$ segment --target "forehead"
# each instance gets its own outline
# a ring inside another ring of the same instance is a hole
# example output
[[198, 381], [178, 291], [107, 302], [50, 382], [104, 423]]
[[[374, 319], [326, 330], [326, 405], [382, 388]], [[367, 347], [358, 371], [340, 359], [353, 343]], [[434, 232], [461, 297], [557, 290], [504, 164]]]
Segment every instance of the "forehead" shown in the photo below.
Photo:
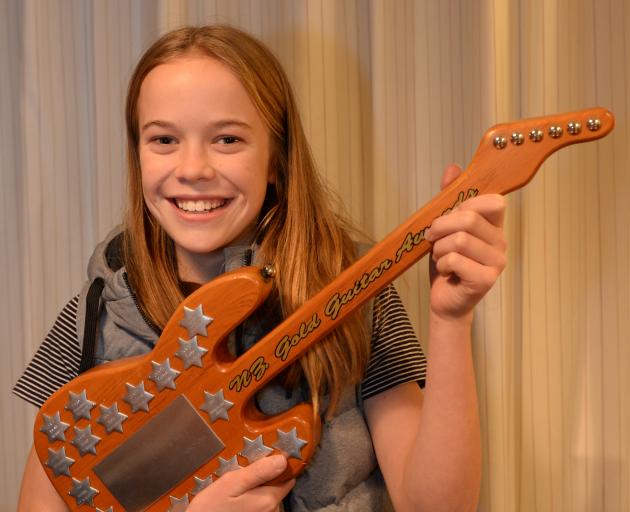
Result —
[[182, 116], [192, 114], [258, 116], [258, 113], [245, 88], [235, 74], [227, 65], [212, 57], [200, 55], [188, 55], [172, 59], [153, 68], [143, 80], [138, 100], [138, 114], [141, 119], [147, 116], [176, 115], [178, 110]]
[[205, 80], [219, 79], [232, 80], [240, 84], [236, 76], [228, 66], [216, 58], [196, 53], [180, 55], [170, 59], [165, 62], [154, 67], [145, 77], [142, 85], [153, 82], [166, 80], [169, 82], [180, 83], [195, 78], [202, 78]]

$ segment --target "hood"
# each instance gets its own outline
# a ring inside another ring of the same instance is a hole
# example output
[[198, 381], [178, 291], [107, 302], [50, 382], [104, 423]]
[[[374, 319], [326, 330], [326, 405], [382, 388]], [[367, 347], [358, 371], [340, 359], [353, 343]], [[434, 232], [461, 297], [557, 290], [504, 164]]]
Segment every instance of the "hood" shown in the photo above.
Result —
[[[129, 285], [122, 257], [122, 226], [117, 226], [96, 247], [88, 263], [88, 282], [84, 285], [79, 302], [77, 331], [82, 345], [84, 344], [86, 298], [90, 285], [98, 278], [103, 279], [103, 288], [100, 296], [99, 339], [120, 339], [121, 345], [132, 337], [150, 349], [155, 345], [159, 335], [144, 318], [137, 304], [136, 298]], [[239, 245], [226, 247], [224, 251], [224, 263], [221, 272], [229, 271], [249, 264], [253, 259], [253, 249], [249, 246]]]

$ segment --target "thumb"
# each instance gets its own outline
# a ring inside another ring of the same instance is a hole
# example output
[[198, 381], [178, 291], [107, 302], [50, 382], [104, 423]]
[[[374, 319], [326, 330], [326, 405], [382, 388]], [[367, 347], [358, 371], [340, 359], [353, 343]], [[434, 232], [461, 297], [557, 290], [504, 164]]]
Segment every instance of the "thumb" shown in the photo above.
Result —
[[223, 478], [234, 476], [234, 484], [232, 492], [233, 496], [239, 496], [250, 490], [258, 487], [268, 482], [281, 475], [287, 466], [287, 459], [282, 455], [271, 455], [258, 460], [251, 464], [236, 471], [231, 472], [223, 476]]
[[441, 189], [445, 188], [463, 172], [461, 168], [455, 164], [451, 164], [444, 169], [441, 181]]

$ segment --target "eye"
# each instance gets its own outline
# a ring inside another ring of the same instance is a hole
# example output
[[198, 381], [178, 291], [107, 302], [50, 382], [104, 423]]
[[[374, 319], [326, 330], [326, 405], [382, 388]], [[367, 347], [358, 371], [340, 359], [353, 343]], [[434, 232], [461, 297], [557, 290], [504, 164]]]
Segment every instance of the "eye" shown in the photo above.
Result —
[[151, 142], [155, 142], [160, 145], [171, 145], [176, 143], [176, 139], [174, 137], [168, 136], [158, 136], [151, 139]]
[[235, 136], [231, 136], [227, 135], [229, 136], [222, 136], [217, 139], [217, 142], [220, 144], [232, 145], [240, 141], [241, 140], [237, 137]]

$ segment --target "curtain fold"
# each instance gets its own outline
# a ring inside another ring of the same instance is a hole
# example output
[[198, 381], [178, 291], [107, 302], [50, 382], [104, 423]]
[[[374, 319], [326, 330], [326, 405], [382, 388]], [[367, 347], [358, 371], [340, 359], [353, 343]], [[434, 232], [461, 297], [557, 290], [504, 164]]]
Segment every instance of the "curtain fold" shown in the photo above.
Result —
[[20, 107], [18, 99], [22, 88], [21, 72], [23, 59], [23, 50], [20, 31], [22, 12], [15, 3], [0, 3], [0, 69], [12, 71], [7, 73], [0, 73], [0, 175], [2, 179], [0, 218], [0, 288], [4, 291], [0, 312], [0, 322], [3, 326], [1, 335], [3, 354], [0, 375], [0, 413], [3, 420], [0, 429], [0, 450], [4, 456], [0, 459], [0, 494], [4, 497], [0, 503], [0, 510], [15, 510], [16, 489], [19, 480], [11, 475], [24, 465], [24, 450], [31, 436], [31, 429], [34, 413], [12, 398], [9, 391], [16, 373], [11, 369], [21, 367], [32, 352], [29, 344], [23, 343], [26, 317], [23, 313], [24, 298], [22, 277], [24, 270], [22, 245], [24, 238], [22, 207], [21, 199], [23, 190], [20, 170], [23, 166]]
[[[32, 435], [32, 408], [9, 396], [9, 389], [51, 325], [59, 309], [80, 289], [91, 248], [121, 219], [125, 189], [123, 104], [127, 82], [138, 56], [160, 33], [185, 24], [230, 23], [249, 31], [267, 43], [280, 58], [294, 86], [311, 146], [323, 175], [357, 224], [379, 240], [437, 193], [443, 168], [452, 162], [467, 166], [485, 130], [496, 123], [595, 106], [609, 107], [618, 118], [614, 133], [599, 142], [569, 147], [549, 158], [529, 186], [509, 195], [506, 228], [509, 245], [508, 268], [475, 313], [474, 352], [482, 427], [484, 461], [480, 511], [630, 511], [630, 318], [630, 182], [627, 127], [630, 92], [630, 8], [624, 0], [396, 0], [171, 0], [150, 1], [6, 0], [0, 3], [0, 56], [0, 84], [0, 168], [3, 180], [0, 220], [2, 285], [0, 320], [7, 330], [0, 338], [6, 357], [0, 358], [2, 395], [0, 511], [15, 510], [21, 470]], [[396, 282], [422, 342], [427, 341], [428, 278], [425, 260]]]

